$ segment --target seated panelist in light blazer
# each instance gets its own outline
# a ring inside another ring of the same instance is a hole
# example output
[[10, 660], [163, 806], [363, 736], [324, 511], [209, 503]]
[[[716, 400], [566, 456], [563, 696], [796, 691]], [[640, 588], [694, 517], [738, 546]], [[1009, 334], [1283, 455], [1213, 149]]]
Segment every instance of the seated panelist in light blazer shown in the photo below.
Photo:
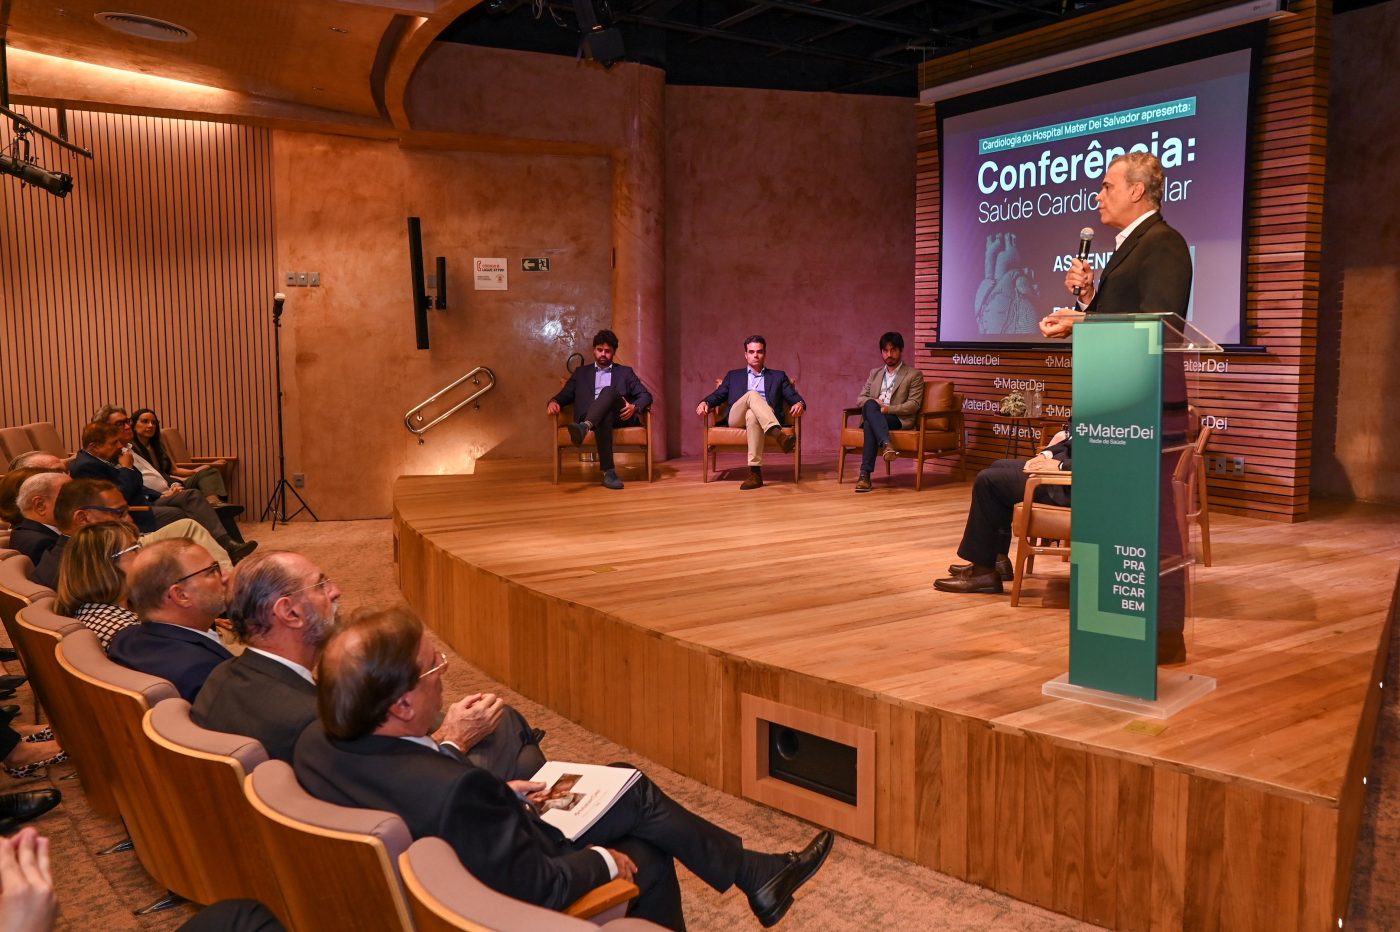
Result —
[[746, 367], [729, 371], [716, 390], [699, 403], [696, 412], [703, 417], [714, 406], [728, 402], [728, 427], [747, 427], [750, 475], [740, 486], [741, 490], [757, 489], [763, 485], [761, 469], [766, 435], [774, 437], [783, 453], [791, 452], [795, 444], [794, 436], [782, 434], [785, 412], [796, 418], [805, 412], [805, 402], [784, 372], [766, 367], [766, 341], [762, 336], [754, 335], [745, 339]]
[[883, 334], [879, 340], [883, 364], [871, 370], [855, 405], [862, 410], [864, 446], [859, 478], [855, 487], [857, 493], [872, 492], [871, 476], [878, 455], [890, 463], [899, 456], [890, 438], [890, 430], [912, 429], [923, 404], [924, 390], [924, 375], [916, 368], [902, 362], [904, 340], [900, 333], [891, 331]]
[[652, 396], [631, 368], [612, 362], [618, 347], [618, 338], [613, 331], [604, 328], [593, 337], [595, 363], [579, 366], [565, 385], [547, 404], [547, 414], [558, 414], [563, 405], [573, 404], [574, 420], [567, 427], [574, 445], [581, 445], [590, 431], [594, 432], [604, 488], [619, 490], [624, 486], [616, 474], [613, 452], [612, 433], [615, 428], [641, 425], [641, 414], [652, 405]]

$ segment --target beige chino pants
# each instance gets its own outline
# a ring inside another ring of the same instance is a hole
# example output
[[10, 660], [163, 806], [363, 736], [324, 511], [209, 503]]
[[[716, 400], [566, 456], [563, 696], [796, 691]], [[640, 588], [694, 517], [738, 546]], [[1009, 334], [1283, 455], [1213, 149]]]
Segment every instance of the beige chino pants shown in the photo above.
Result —
[[752, 467], [758, 467], [762, 465], [766, 431], [775, 426], [780, 426], [775, 414], [763, 395], [751, 389], [732, 404], [728, 413], [728, 426], [735, 428], [744, 426], [747, 430], [748, 464]]

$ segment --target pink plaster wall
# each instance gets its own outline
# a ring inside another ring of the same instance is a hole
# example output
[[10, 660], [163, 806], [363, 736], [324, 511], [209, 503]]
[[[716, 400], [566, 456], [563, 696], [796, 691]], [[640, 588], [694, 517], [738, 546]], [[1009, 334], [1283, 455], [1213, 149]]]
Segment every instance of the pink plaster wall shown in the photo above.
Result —
[[915, 139], [914, 103], [906, 99], [693, 87], [667, 88], [666, 241], [668, 376], [672, 386], [671, 435], [680, 437], [684, 454], [700, 452], [694, 407], [726, 370], [743, 366], [742, 340], [752, 332], [767, 337], [770, 366], [787, 371], [809, 403], [811, 418], [804, 424], [804, 452], [821, 455], [835, 451], [841, 408], [853, 403], [870, 368], [879, 364], [878, 338], [885, 330], [902, 330], [912, 362]]
[[[568, 352], [610, 319], [609, 166], [607, 158], [406, 151], [393, 144], [281, 131], [274, 137], [278, 270], [320, 271], [321, 288], [285, 288], [283, 368], [288, 414], [288, 471], [307, 474], [306, 496], [320, 516], [343, 518], [388, 514], [392, 479], [401, 474], [469, 472], [481, 456], [546, 458], [551, 437], [542, 409], [560, 384]], [[450, 309], [430, 312], [432, 350], [419, 352], [414, 345], [405, 219], [411, 214], [422, 217], [425, 257], [448, 257]], [[494, 370], [498, 387], [482, 399], [480, 411], [463, 411], [428, 433], [421, 447], [401, 422], [408, 409], [477, 364]], [[469, 266], [474, 257], [506, 257], [512, 261], [508, 291], [474, 291]], [[529, 276], [518, 268], [520, 256], [549, 256], [553, 271]]]

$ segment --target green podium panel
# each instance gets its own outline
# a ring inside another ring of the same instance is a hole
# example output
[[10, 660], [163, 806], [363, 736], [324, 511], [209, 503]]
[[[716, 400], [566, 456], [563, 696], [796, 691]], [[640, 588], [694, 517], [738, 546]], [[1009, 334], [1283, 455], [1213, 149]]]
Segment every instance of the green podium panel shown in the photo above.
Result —
[[1155, 700], [1157, 696], [1157, 640], [1159, 593], [1164, 332], [1162, 319], [1089, 317], [1074, 328], [1073, 390], [1073, 494], [1069, 681], [1072, 685]]

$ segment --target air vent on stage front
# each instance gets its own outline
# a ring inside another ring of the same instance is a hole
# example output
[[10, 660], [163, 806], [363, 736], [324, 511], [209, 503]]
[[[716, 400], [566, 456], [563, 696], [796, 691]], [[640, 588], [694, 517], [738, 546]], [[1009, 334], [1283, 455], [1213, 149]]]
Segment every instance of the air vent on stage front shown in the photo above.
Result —
[[118, 32], [142, 38], [166, 42], [187, 42], [194, 41], [196, 37], [191, 30], [173, 23], [137, 13], [107, 11], [95, 14], [94, 19], [106, 27]]

